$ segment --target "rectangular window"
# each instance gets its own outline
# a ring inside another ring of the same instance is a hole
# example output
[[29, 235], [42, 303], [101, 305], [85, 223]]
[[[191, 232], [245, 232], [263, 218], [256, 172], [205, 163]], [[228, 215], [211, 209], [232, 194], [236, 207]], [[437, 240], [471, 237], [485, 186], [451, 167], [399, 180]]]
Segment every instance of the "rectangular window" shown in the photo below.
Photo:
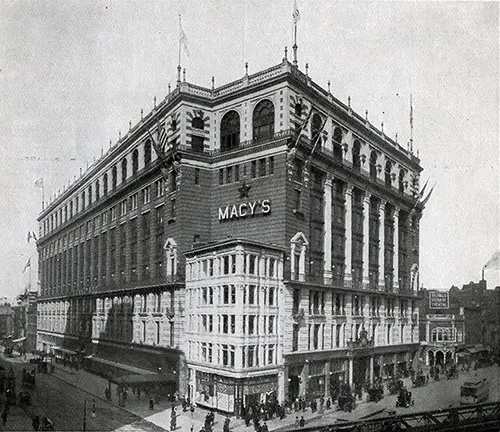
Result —
[[115, 221], [117, 217], [117, 210], [116, 206], [113, 206], [110, 211], [111, 213], [111, 221]]
[[230, 268], [230, 257], [227, 255], [223, 257], [223, 274], [225, 275], [229, 274]]
[[292, 346], [292, 351], [298, 351], [299, 339], [299, 324], [293, 324]]
[[156, 198], [160, 197], [164, 195], [164, 179], [162, 178], [155, 182]]
[[256, 329], [256, 316], [254, 315], [249, 315], [248, 320], [248, 331], [250, 335], [253, 335], [255, 333]]
[[234, 176], [235, 182], [238, 182], [240, 180], [239, 169], [239, 165], [235, 165], [234, 168]]
[[199, 168], [195, 168], [194, 177], [194, 184], [197, 185], [199, 184], [200, 170]]
[[142, 190], [142, 195], [143, 201], [142, 199], [143, 205], [144, 205], [149, 203], [151, 199], [151, 186], [148, 186]]
[[271, 287], [273, 286], [269, 287], [269, 293], [268, 291], [269, 300], [268, 302], [269, 306], [274, 306], [275, 302], [275, 287]]
[[[135, 210], [137, 209], [138, 201], [138, 194], [136, 193], [130, 197], [130, 208], [131, 210]], [[122, 215], [124, 214], [123, 212]]]
[[122, 200], [124, 201], [120, 202], [120, 216], [122, 216], [126, 215], [127, 211], [127, 202], [126, 200]]
[[257, 176], [257, 162], [258, 161], [254, 160], [252, 161], [251, 162], [251, 178], [256, 178]]
[[223, 285], [223, 304], [229, 304], [229, 286], [227, 285]]
[[273, 334], [275, 333], [274, 329], [275, 323], [275, 316], [271, 315], [268, 318], [268, 332], [269, 334]]
[[233, 179], [233, 168], [234, 167], [230, 166], [226, 168], [226, 183], [232, 183]]
[[265, 176], [266, 174], [266, 159], [264, 158], [259, 160], [259, 177]]
[[223, 169], [219, 169], [219, 185], [223, 185], [224, 183], [224, 171]]
[[275, 174], [274, 173], [274, 156], [270, 156], [272, 157], [269, 157], [269, 175]]
[[235, 285], [231, 285], [231, 303], [234, 304], [236, 303], [236, 289]]
[[256, 295], [255, 297], [256, 290], [256, 286], [254, 285], [249, 285], [248, 288], [248, 304], [255, 304], [256, 302]]
[[295, 194], [295, 204], [294, 208], [296, 211], [300, 211], [301, 209], [301, 191], [297, 189], [294, 190]]

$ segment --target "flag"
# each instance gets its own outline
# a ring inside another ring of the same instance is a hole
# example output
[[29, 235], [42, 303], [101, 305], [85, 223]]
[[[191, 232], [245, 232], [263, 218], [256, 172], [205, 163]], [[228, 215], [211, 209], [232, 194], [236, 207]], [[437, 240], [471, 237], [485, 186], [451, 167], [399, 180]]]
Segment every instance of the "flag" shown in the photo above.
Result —
[[168, 139], [166, 130], [159, 122], [158, 124], [158, 128], [157, 132], [158, 136], [158, 145], [162, 152], [164, 152], [167, 146], [167, 143]]
[[421, 199], [424, 195], [425, 190], [429, 181], [429, 178], [424, 185], [422, 189], [419, 194], [419, 199]]
[[35, 181], [34, 184], [37, 188], [43, 188], [43, 178], [41, 177]]
[[500, 249], [493, 254], [493, 255], [486, 263], [484, 266], [486, 268], [491, 269], [500, 270]]
[[426, 198], [424, 198], [421, 202], [422, 207], [424, 207], [426, 203], [427, 203], [431, 196], [433, 192], [435, 185], [434, 185], [430, 191]]
[[294, 4], [293, 15], [292, 13], [294, 24], [296, 24], [300, 19], [300, 13], [298, 7], [297, 0], [294, 0]]
[[295, 143], [293, 147], [294, 148], [298, 145], [300, 138], [301, 135], [304, 129], [306, 128], [309, 121], [312, 115], [312, 106], [306, 118], [300, 127], [297, 134], [297, 138]]
[[160, 160], [163, 165], [166, 165], [166, 158], [164, 152], [160, 147], [158, 144], [158, 143], [154, 138], [149, 130], [147, 130], [149, 136], [152, 142], [153, 148], [159, 160]]
[[25, 272], [27, 268], [31, 266], [31, 262], [29, 261], [32, 259], [28, 259], [28, 260], [23, 269], [23, 273]]
[[184, 48], [185, 52], [188, 57], [190, 56], [190, 52], [189, 52], [187, 36], [186, 35], [182, 28], [182, 26], [180, 26], [180, 46]]
[[39, 241], [38, 240], [36, 235], [33, 231], [29, 231], [27, 237], [27, 242], [29, 243], [31, 239], [34, 239], [35, 242]]

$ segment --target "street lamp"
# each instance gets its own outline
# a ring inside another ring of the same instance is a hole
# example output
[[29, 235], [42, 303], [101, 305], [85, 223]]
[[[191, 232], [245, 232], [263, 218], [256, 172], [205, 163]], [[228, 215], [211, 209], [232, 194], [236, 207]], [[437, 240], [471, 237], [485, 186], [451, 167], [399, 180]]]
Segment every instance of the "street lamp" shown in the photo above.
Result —
[[[84, 401], [83, 423], [83, 431], [86, 431], [87, 410], [87, 400], [91, 399], [87, 397], [86, 397]], [[92, 411], [91, 416], [94, 417], [96, 416], [96, 407], [95, 400], [96, 399], [92, 398]]]

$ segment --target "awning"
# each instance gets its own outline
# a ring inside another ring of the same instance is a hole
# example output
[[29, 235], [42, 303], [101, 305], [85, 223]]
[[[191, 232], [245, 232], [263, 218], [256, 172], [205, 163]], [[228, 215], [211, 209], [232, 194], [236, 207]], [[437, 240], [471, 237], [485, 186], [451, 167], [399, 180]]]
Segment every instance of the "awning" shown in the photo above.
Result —
[[16, 339], [11, 342], [16, 343], [17, 343], [25, 341], [28, 338], [26, 337], [23, 337]]
[[61, 351], [59, 352], [66, 354], [74, 355], [78, 354], [74, 351], [60, 347], [56, 346], [55, 346], [51, 348], [55, 351]]
[[162, 374], [151, 374], [141, 375], [135, 374], [127, 375], [119, 377], [110, 378], [110, 382], [111, 381], [117, 384], [126, 385], [154, 383], [159, 383], [176, 382], [176, 375], [172, 373], [164, 373]]

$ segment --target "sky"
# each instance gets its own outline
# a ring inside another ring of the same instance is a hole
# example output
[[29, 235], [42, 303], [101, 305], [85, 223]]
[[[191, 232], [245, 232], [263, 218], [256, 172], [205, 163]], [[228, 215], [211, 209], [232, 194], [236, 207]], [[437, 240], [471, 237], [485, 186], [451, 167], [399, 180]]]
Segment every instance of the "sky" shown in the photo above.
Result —
[[[36, 255], [36, 244], [27, 242], [28, 230], [39, 231], [36, 219], [41, 207], [41, 192], [33, 183], [39, 178], [44, 178], [44, 199], [49, 199], [83, 171], [126, 131], [140, 120], [141, 108], [146, 113], [152, 109], [154, 97], [161, 101], [168, 92], [168, 84], [175, 86], [178, 59], [179, 13], [188, 42], [189, 56], [183, 52], [182, 61], [187, 81], [210, 88], [213, 75], [217, 86], [243, 77], [247, 61], [250, 74], [280, 63], [287, 45], [291, 59], [293, 0], [147, 0], [36, 0], [32, 1], [10, 0], [0, 2], [0, 152], [0, 218], [0, 296], [14, 296], [25, 288], [28, 270], [23, 274], [27, 260]], [[311, 78], [325, 89], [330, 80], [332, 93], [345, 104], [350, 95], [352, 108], [363, 116], [367, 109], [370, 122], [378, 128], [383, 120], [385, 133], [405, 145], [409, 138], [409, 100], [412, 93], [414, 118], [414, 142], [424, 168], [421, 179], [436, 185], [421, 222], [421, 281], [427, 289], [446, 289], [480, 279], [482, 266], [500, 246], [499, 175], [499, 2], [351, 1], [297, 0], [300, 13], [297, 33], [299, 66], [303, 71], [307, 62]], [[485, 272], [489, 289], [500, 284], [500, 271], [492, 269]]]

